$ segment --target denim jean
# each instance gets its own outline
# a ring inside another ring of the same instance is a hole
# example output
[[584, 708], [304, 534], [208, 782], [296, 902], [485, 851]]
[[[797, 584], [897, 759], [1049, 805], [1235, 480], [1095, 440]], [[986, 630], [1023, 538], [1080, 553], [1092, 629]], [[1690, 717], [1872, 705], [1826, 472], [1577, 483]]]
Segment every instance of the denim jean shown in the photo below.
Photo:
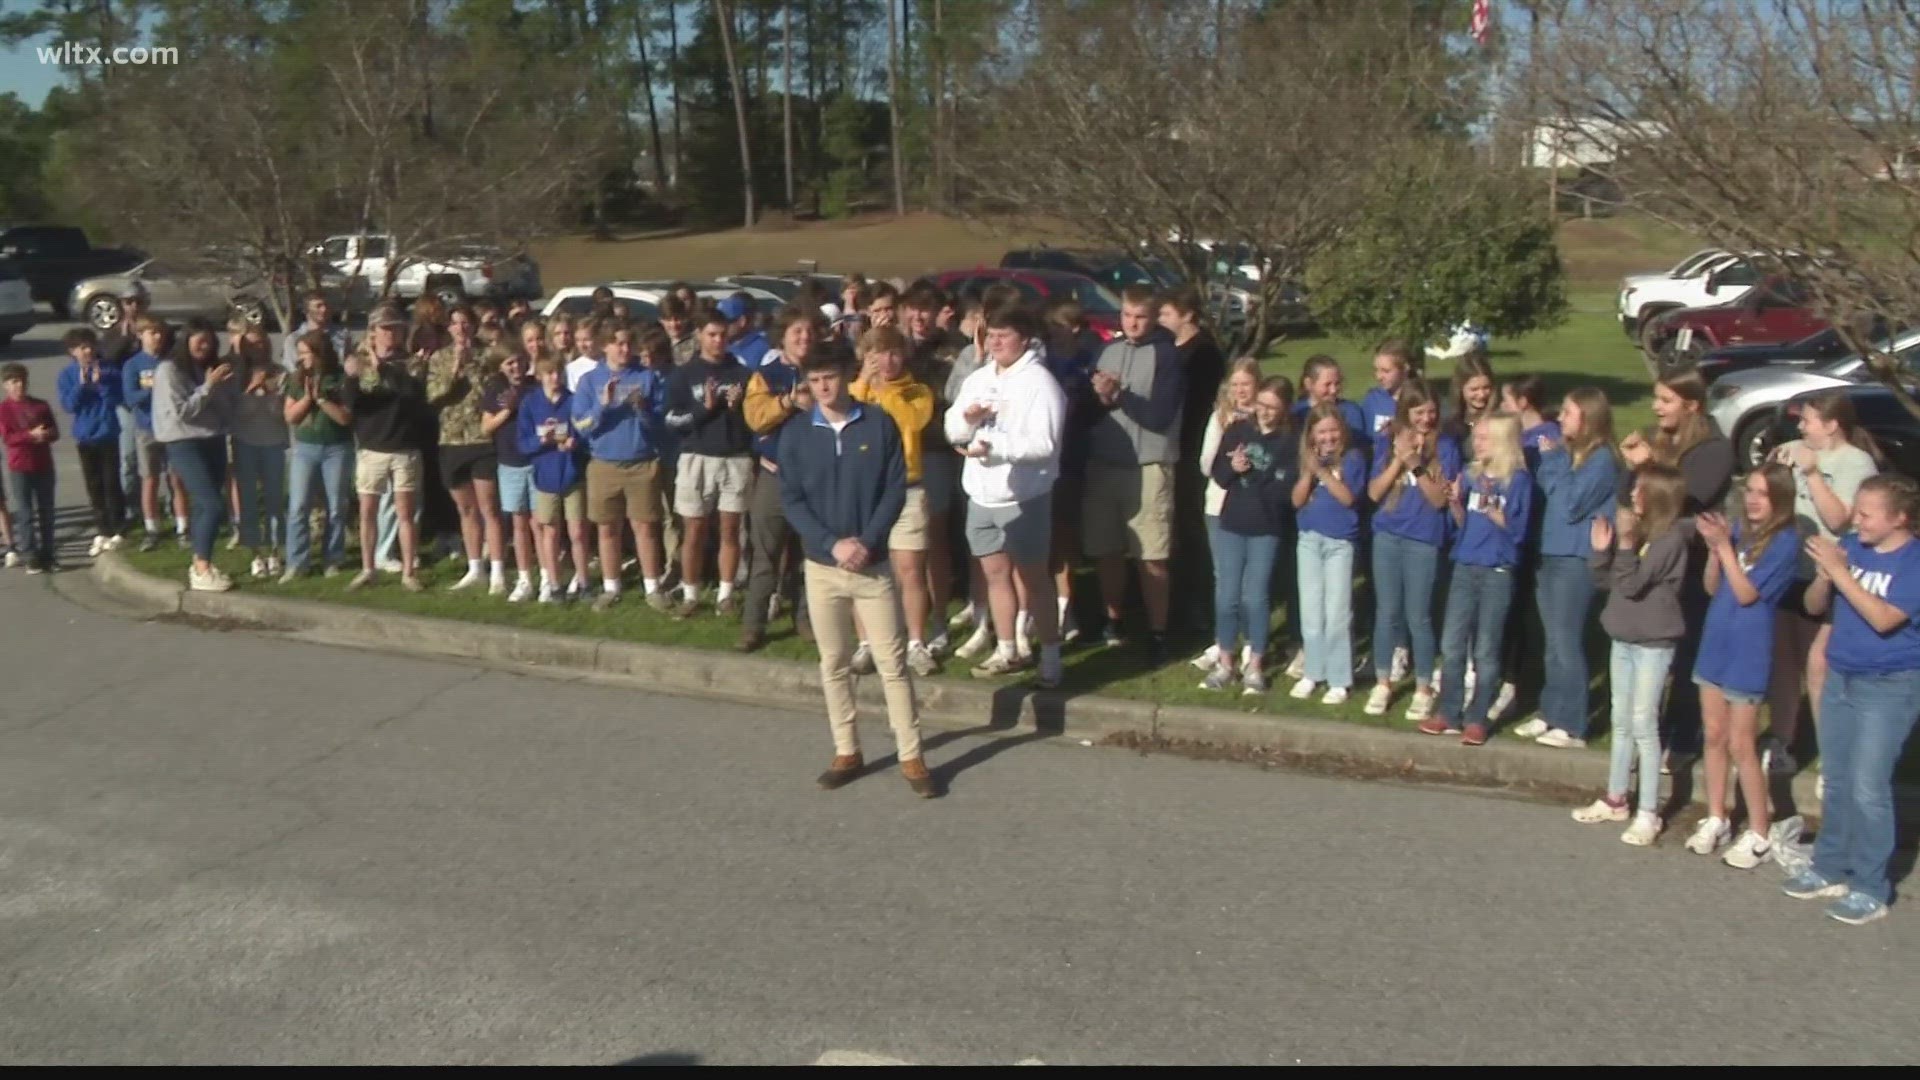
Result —
[[[1453, 565], [1441, 649], [1445, 663], [1437, 715], [1455, 724], [1485, 724], [1488, 712], [1499, 685], [1503, 633], [1514, 590], [1514, 575], [1510, 569], [1458, 564]], [[1469, 651], [1477, 674], [1472, 701], [1464, 700], [1464, 680]]]
[[136, 424], [135, 414], [129, 406], [116, 406], [119, 429], [119, 479], [123, 495], [123, 505], [129, 516], [138, 516], [141, 508], [140, 496], [141, 488], [137, 455]]
[[1820, 767], [1825, 784], [1822, 826], [1816, 838], [1813, 869], [1830, 881], [1841, 882], [1886, 904], [1892, 898], [1888, 866], [1895, 847], [1895, 820], [1891, 777], [1920, 710], [1920, 670], [1881, 675], [1863, 675], [1829, 671], [1822, 691], [1819, 732]]
[[1376, 611], [1373, 647], [1376, 674], [1383, 682], [1389, 678], [1393, 653], [1401, 644], [1410, 645], [1412, 669], [1417, 684], [1424, 685], [1431, 677], [1437, 648], [1433, 624], [1433, 601], [1441, 553], [1438, 547], [1389, 533], [1374, 534], [1372, 564]]
[[1235, 655], [1242, 633], [1254, 656], [1262, 656], [1267, 651], [1271, 619], [1270, 590], [1272, 573], [1278, 557], [1280, 540], [1279, 536], [1243, 536], [1217, 526], [1217, 519], [1208, 518], [1215, 585], [1214, 601], [1216, 641], [1224, 658]]
[[235, 439], [233, 446], [233, 456], [240, 502], [239, 534], [242, 547], [251, 550], [279, 548], [283, 536], [285, 503], [284, 491], [287, 465], [287, 451], [285, 445], [255, 446]]
[[1304, 640], [1307, 680], [1339, 688], [1350, 688], [1353, 677], [1351, 617], [1355, 546], [1352, 541], [1331, 538], [1312, 531], [1301, 532], [1296, 546], [1302, 634]]
[[[398, 561], [398, 518], [393, 488], [389, 485], [381, 494], [377, 517], [378, 535], [376, 549], [378, 562]], [[422, 488], [416, 491], [413, 520], [417, 530], [421, 522], [426, 496], [423, 483]], [[427, 538], [421, 535], [420, 539], [423, 543]]]
[[319, 444], [295, 440], [292, 447], [286, 525], [286, 561], [289, 569], [304, 571], [309, 567], [311, 556], [311, 535], [310, 512], [316, 474], [324, 491], [327, 514], [327, 528], [323, 558], [326, 566], [337, 566], [345, 564], [348, 505], [353, 489], [354, 451], [351, 443]]
[[1608, 795], [1624, 798], [1636, 754], [1638, 758], [1639, 782], [1638, 811], [1646, 813], [1658, 813], [1661, 754], [1659, 719], [1667, 678], [1677, 652], [1673, 646], [1644, 646], [1614, 640], [1610, 651], [1611, 715], [1612, 732]]
[[1540, 696], [1540, 713], [1550, 729], [1559, 729], [1575, 737], [1586, 738], [1589, 724], [1589, 667], [1584, 649], [1587, 620], [1595, 587], [1586, 558], [1562, 556], [1543, 556], [1536, 571], [1535, 592], [1537, 607], [1544, 630], [1545, 677]]
[[186, 490], [190, 504], [189, 533], [195, 558], [205, 561], [213, 558], [215, 541], [225, 510], [225, 487], [227, 476], [227, 440], [217, 437], [183, 440], [166, 443], [169, 467], [180, 479]]
[[[1697, 542], [1691, 546], [1679, 598], [1686, 631], [1678, 643], [1674, 664], [1676, 670], [1690, 674], [1697, 660], [1700, 640], [1711, 598], [1705, 592], [1702, 578], [1705, 562], [1703, 545]], [[1675, 757], [1690, 759], [1701, 751], [1703, 729], [1698, 693], [1675, 693], [1669, 696], [1662, 713], [1660, 726], [1662, 738]]]
[[4, 473], [9, 502], [13, 504], [16, 529], [16, 544], [34, 564], [50, 562], [55, 556], [54, 531], [55, 471], [48, 469], [40, 472], [27, 473], [8, 471]]

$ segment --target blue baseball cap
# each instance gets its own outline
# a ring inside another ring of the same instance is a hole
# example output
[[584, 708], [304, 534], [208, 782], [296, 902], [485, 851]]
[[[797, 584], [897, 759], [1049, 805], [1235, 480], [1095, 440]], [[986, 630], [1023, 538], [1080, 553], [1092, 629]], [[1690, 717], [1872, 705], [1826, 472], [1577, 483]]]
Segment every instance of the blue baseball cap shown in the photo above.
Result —
[[730, 322], [738, 321], [752, 313], [753, 307], [749, 301], [737, 296], [729, 296], [721, 301], [717, 306], [717, 310]]

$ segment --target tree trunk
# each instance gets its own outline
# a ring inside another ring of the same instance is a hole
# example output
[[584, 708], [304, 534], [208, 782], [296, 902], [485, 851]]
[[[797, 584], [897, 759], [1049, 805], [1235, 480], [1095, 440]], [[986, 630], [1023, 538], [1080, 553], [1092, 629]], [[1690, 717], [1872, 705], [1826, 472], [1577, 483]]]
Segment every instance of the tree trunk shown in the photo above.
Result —
[[752, 228], [756, 220], [752, 160], [744, 90], [740, 71], [735, 52], [730, 17], [723, 0], [713, 0], [714, 7], [733, 99], [740, 146], [743, 183], [745, 228]]
[[669, 74], [671, 96], [674, 146], [672, 183], [676, 190], [682, 171], [682, 114], [680, 88], [681, 72], [678, 45], [678, 27], [677, 0], [668, 0], [670, 61]]
[[943, 35], [942, 12], [942, 0], [932, 0], [932, 38], [930, 44], [930, 101], [932, 116], [932, 201], [935, 208], [944, 210], [947, 206], [945, 147], [945, 62], [947, 47]]
[[656, 107], [651, 68], [647, 52], [648, 26], [646, 4], [637, 4], [635, 10], [635, 32], [638, 51], [638, 58], [651, 140], [656, 186], [661, 189], [666, 189], [668, 178], [661, 129]]
[[792, 114], [793, 84], [792, 9], [791, 0], [787, 0], [782, 6], [782, 44], [783, 144], [786, 202], [790, 215], [795, 211], [795, 171], [793, 145], [793, 118]]
[[900, 131], [898, 75], [899, 71], [898, 26], [895, 0], [885, 0], [887, 6], [888, 40], [888, 78], [890, 137], [895, 210], [897, 215], [905, 215], [904, 187], [904, 175]]
[[[810, 106], [814, 120], [814, 142], [808, 165], [809, 175], [816, 181], [820, 179], [819, 163], [820, 157], [819, 149], [825, 142], [825, 111], [822, 101], [821, 71], [819, 65], [820, 48], [817, 34], [815, 12], [816, 0], [805, 0], [805, 17], [804, 36], [806, 40], [808, 89]], [[815, 183], [814, 213], [818, 216], [821, 210], [819, 198], [820, 185]]]

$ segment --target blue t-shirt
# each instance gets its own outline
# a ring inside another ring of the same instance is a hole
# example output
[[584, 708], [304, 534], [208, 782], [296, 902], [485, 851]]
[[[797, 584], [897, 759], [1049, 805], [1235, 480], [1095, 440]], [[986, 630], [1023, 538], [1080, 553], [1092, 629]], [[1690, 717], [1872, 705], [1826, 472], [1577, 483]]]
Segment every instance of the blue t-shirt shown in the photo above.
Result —
[[[1529, 473], [1522, 470], [1514, 472], [1503, 485], [1489, 477], [1466, 479], [1465, 515], [1453, 551], [1454, 562], [1466, 565], [1513, 568], [1518, 563], [1531, 517], [1534, 487]], [[1501, 509], [1507, 522], [1503, 528], [1487, 515], [1492, 509]]]
[[1323, 483], [1315, 481], [1308, 502], [1299, 509], [1296, 519], [1298, 531], [1315, 532], [1332, 539], [1353, 540], [1359, 536], [1360, 511], [1366, 499], [1364, 488], [1367, 474], [1367, 460], [1361, 449], [1349, 448], [1342, 460], [1340, 470], [1341, 481], [1350, 489], [1355, 501], [1352, 506], [1343, 506]]
[[[1344, 399], [1340, 399], [1336, 402], [1338, 410], [1347, 423], [1355, 446], [1370, 451], [1372, 439], [1371, 428], [1360, 406]], [[1291, 411], [1296, 421], [1303, 421], [1314, 405], [1304, 397], [1295, 401]]]
[[[1412, 474], [1403, 472], [1397, 486], [1399, 495], [1389, 492], [1377, 505], [1372, 516], [1374, 533], [1385, 533], [1436, 547], [1444, 545], [1450, 525], [1449, 510], [1444, 506], [1436, 508], [1425, 497]], [[1462, 460], [1457, 441], [1441, 435], [1437, 440], [1434, 460], [1444, 480], [1451, 482], [1461, 472]], [[1382, 475], [1387, 469], [1393, 453], [1392, 435], [1384, 430], [1375, 443], [1372, 476]]]
[[1378, 438], [1394, 420], [1397, 410], [1397, 403], [1394, 397], [1382, 388], [1376, 386], [1368, 390], [1363, 399], [1361, 406], [1366, 432], [1370, 438]]
[[[1759, 595], [1753, 603], [1742, 605], [1723, 574], [1718, 588], [1712, 597], [1703, 626], [1700, 647], [1693, 675], [1724, 689], [1747, 694], [1765, 694], [1769, 683], [1776, 607], [1794, 581], [1799, 545], [1798, 533], [1791, 526], [1774, 535], [1756, 556], [1741, 556], [1741, 566]], [[1741, 526], [1736, 524], [1732, 541], [1737, 552], [1741, 548]]]
[[1541, 454], [1539, 443], [1543, 437], [1550, 439], [1557, 444], [1564, 438], [1558, 422], [1544, 419], [1542, 423], [1524, 429], [1521, 435], [1523, 454], [1530, 472], [1538, 472]]
[[1853, 675], [1879, 675], [1920, 670], [1920, 543], [1912, 540], [1890, 553], [1880, 553], [1862, 544], [1854, 533], [1840, 539], [1840, 546], [1847, 555], [1850, 573], [1868, 592], [1896, 606], [1908, 620], [1888, 634], [1879, 634], [1838, 590], [1834, 590], [1832, 632], [1826, 652], [1831, 670]]

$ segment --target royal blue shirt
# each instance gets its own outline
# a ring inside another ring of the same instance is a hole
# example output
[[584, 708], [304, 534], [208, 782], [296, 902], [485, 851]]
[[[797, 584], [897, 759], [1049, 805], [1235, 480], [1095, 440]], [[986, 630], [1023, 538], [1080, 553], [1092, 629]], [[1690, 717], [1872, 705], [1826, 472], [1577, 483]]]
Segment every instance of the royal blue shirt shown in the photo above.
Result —
[[[1396, 492], [1390, 492], [1376, 504], [1372, 517], [1373, 530], [1436, 547], [1444, 545], [1450, 526], [1449, 510], [1444, 506], [1436, 508], [1428, 501], [1410, 472], [1403, 472]], [[1437, 466], [1443, 479], [1451, 482], [1462, 470], [1462, 457], [1456, 440], [1442, 436], [1436, 440], [1435, 454], [1428, 468]], [[1386, 471], [1393, 454], [1393, 442], [1390, 434], [1383, 433], [1376, 442], [1371, 476], [1380, 476]]]
[[[665, 414], [665, 385], [654, 371], [631, 365], [616, 373], [605, 364], [583, 375], [572, 396], [573, 421], [589, 445], [592, 459], [618, 463], [652, 460], [659, 456], [658, 432]], [[605, 390], [610, 381], [616, 382], [615, 401], [610, 405], [605, 404]]]
[[[1752, 604], [1741, 604], [1722, 571], [1719, 586], [1709, 604], [1693, 675], [1724, 689], [1747, 694], [1765, 694], [1769, 683], [1776, 608], [1795, 579], [1799, 541], [1797, 531], [1790, 526], [1772, 536], [1762, 550], [1753, 556], [1741, 555], [1741, 566], [1759, 595]], [[1741, 550], [1741, 525], [1734, 526], [1733, 544], [1737, 552]]]
[[1543, 556], [1587, 559], [1591, 552], [1591, 521], [1598, 516], [1612, 519], [1616, 496], [1618, 464], [1613, 453], [1603, 447], [1595, 448], [1577, 470], [1573, 467], [1571, 453], [1562, 445], [1540, 456], [1535, 475], [1541, 497], [1537, 515], [1541, 522], [1539, 549]]
[[[581, 438], [573, 426], [571, 394], [562, 389], [557, 399], [549, 399], [544, 388], [536, 387], [522, 398], [514, 424], [518, 435], [520, 449], [531, 465], [533, 485], [536, 491], [548, 494], [564, 494], [581, 481], [585, 455]], [[577, 440], [574, 449], [568, 452], [546, 442], [541, 434], [551, 422], [560, 426], [562, 439], [571, 434]]]
[[[1344, 399], [1338, 399], [1337, 404], [1340, 414], [1346, 422], [1354, 441], [1354, 445], [1370, 453], [1372, 441], [1372, 435], [1369, 422], [1360, 406]], [[1303, 397], [1293, 404], [1292, 414], [1296, 421], [1303, 421], [1314, 405]]]
[[1542, 423], [1525, 428], [1521, 434], [1522, 449], [1529, 471], [1537, 474], [1541, 457], [1540, 442], [1542, 438], [1550, 439], [1556, 444], [1562, 441], [1562, 432], [1556, 421], [1545, 419]]
[[122, 367], [122, 403], [133, 411], [137, 428], [141, 431], [151, 434], [153, 430], [152, 417], [152, 401], [155, 372], [159, 364], [159, 359], [141, 349], [128, 359]]
[[[1453, 559], [1458, 564], [1488, 567], [1515, 567], [1522, 553], [1534, 497], [1532, 477], [1524, 471], [1516, 471], [1503, 485], [1487, 477], [1467, 477], [1463, 482], [1467, 486], [1466, 511], [1453, 551]], [[1498, 525], [1487, 515], [1487, 510], [1502, 509], [1506, 519], [1505, 527]]]
[[1855, 533], [1841, 538], [1840, 545], [1847, 556], [1850, 573], [1868, 592], [1896, 606], [1908, 620], [1888, 634], [1878, 633], [1836, 587], [1833, 596], [1832, 632], [1826, 652], [1830, 669], [1850, 675], [1881, 675], [1920, 670], [1920, 541], [1911, 540], [1891, 553], [1881, 553], [1861, 543]]
[[1366, 501], [1365, 486], [1367, 474], [1367, 458], [1361, 449], [1350, 448], [1341, 461], [1340, 478], [1353, 494], [1354, 504], [1344, 507], [1323, 482], [1315, 481], [1308, 501], [1296, 514], [1297, 527], [1300, 532], [1314, 532], [1331, 539], [1354, 540], [1359, 536], [1360, 511]]
[[1397, 400], [1383, 388], [1376, 386], [1368, 390], [1361, 404], [1365, 430], [1369, 438], [1377, 438], [1385, 431], [1395, 418], [1397, 411]]
[[64, 367], [57, 376], [57, 392], [62, 408], [72, 416], [72, 435], [76, 443], [83, 445], [117, 443], [119, 432], [117, 409], [121, 402], [123, 385], [121, 373], [115, 365], [99, 362], [97, 366], [98, 375], [94, 381], [83, 380], [79, 361], [74, 360]]

